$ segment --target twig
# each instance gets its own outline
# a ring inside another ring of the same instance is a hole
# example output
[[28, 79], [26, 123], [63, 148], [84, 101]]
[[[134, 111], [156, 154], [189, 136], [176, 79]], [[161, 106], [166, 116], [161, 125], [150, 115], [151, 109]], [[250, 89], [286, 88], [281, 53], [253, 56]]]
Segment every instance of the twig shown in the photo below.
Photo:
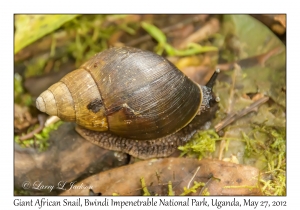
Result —
[[240, 111], [241, 112], [233, 113], [229, 114], [227, 117], [215, 126], [215, 131], [218, 132], [236, 120], [240, 118], [253, 111], [258, 107], [269, 100], [269, 97], [263, 97], [254, 102], [249, 106]]
[[220, 26], [219, 20], [215, 18], [210, 19], [205, 25], [195, 32], [188, 37], [179, 45], [179, 49], [183, 49], [183, 48], [187, 47], [188, 44], [194, 42], [199, 42], [206, 39], [210, 36], [214, 34], [219, 30]]
[[201, 166], [197, 167], [196, 172], [194, 173], [187, 186], [187, 189], [191, 188], [190, 187], [191, 182], [193, 181], [200, 168], [200, 167]]
[[21, 141], [29, 139], [34, 137], [34, 134], [41, 132], [43, 130], [45, 122], [45, 118], [44, 115], [39, 114], [38, 116], [39, 126], [39, 127], [29, 133], [27, 133], [27, 134], [20, 137], [19, 140], [21, 140]]
[[222, 71], [227, 71], [233, 69], [235, 64], [238, 64], [242, 69], [249, 68], [253, 66], [259, 65], [264, 66], [265, 62], [270, 58], [282, 52], [283, 50], [283, 48], [281, 47], [277, 47], [265, 53], [255, 56], [232, 62], [230, 63], [218, 64], [216, 68], [218, 68]]
[[[220, 143], [220, 147], [218, 157], [219, 160], [222, 160], [224, 148], [226, 147], [226, 140], [222, 139]], [[227, 134], [226, 132], [225, 135], [222, 137], [226, 138], [226, 134]]]

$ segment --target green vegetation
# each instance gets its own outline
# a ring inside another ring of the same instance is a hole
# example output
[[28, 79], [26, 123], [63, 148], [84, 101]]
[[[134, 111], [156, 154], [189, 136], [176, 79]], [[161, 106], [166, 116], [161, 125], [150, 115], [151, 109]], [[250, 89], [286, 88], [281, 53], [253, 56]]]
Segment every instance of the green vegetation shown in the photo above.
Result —
[[15, 74], [14, 77], [14, 97], [15, 103], [20, 104], [27, 106], [30, 106], [32, 103], [32, 96], [31, 98], [30, 94], [26, 93], [23, 87], [22, 83], [23, 79], [22, 78], [19, 74]]
[[[194, 181], [194, 185], [189, 188], [185, 187], [184, 187], [183, 191], [180, 195], [182, 196], [186, 196], [192, 194], [190, 193], [195, 193], [200, 187], [204, 187], [205, 185], [206, 184], [202, 182], [198, 182]], [[144, 177], [141, 177], [140, 182], [141, 182], [141, 186], [143, 191], [143, 196], [149, 196], [151, 195], [147, 187]], [[172, 187], [172, 183], [173, 182], [169, 181], [167, 186], [168, 188], [168, 196], [174, 196], [175, 194]], [[207, 188], [206, 188], [202, 191], [202, 195], [209, 195], [209, 191], [208, 193]], [[113, 195], [117, 195], [115, 192]]]
[[180, 50], [176, 49], [169, 44], [167, 42], [167, 38], [165, 34], [158, 28], [154, 25], [146, 22], [142, 22], [142, 26], [145, 31], [155, 39], [158, 43], [157, 47], [156, 48], [156, 53], [160, 55], [162, 55], [163, 51], [165, 50], [168, 55], [171, 56], [187, 56], [194, 55], [200, 53], [215, 51], [218, 51], [218, 48], [214, 46], [202, 46], [198, 44], [194, 43], [190, 43], [187, 48], [187, 49]]
[[199, 158], [197, 159], [202, 159], [204, 156], [205, 158], [208, 153], [211, 153], [215, 151], [215, 142], [220, 139], [217, 133], [213, 130], [203, 130], [205, 131], [200, 131], [194, 135], [190, 141], [186, 144], [183, 146], [178, 147], [178, 149], [182, 151], [181, 156], [185, 155], [186, 154], [190, 156], [196, 156]]
[[189, 188], [184, 187], [184, 192], [179, 195], [183, 195], [181, 196], [185, 195], [189, 195], [190, 193], [194, 193], [196, 192], [198, 188], [206, 186], [205, 185], [205, 183], [201, 182], [197, 182], [195, 181], [193, 186], [192, 187], [188, 189]]
[[15, 18], [16, 35], [15, 36], [15, 53], [19, 52], [22, 49], [32, 43], [41, 38], [47, 34], [52, 32], [60, 27], [65, 23], [71, 20], [77, 16], [79, 15], [16, 15]]
[[142, 178], [140, 180], [143, 192], [143, 195], [146, 196], [150, 196], [151, 195], [147, 188], [147, 185], [146, 185], [144, 177], [140, 177]]
[[259, 159], [263, 162], [262, 166], [264, 166], [262, 170], [262, 174], [260, 178], [261, 189], [264, 195], [286, 195], [286, 132], [285, 128], [262, 125], [254, 125], [252, 134], [250, 135], [243, 134], [246, 145], [246, 149], [245, 158], [255, 158]]
[[[25, 148], [30, 147], [34, 147], [38, 149], [38, 151], [42, 152], [47, 150], [49, 145], [49, 141], [48, 140], [51, 133], [51, 131], [56, 130], [63, 122], [61, 121], [59, 121], [55, 123], [50, 125], [47, 127], [43, 128], [43, 129], [40, 133], [36, 134], [34, 134], [34, 138], [29, 139], [20, 141], [19, 136], [15, 136], [15, 141], [23, 147]], [[28, 132], [29, 132], [35, 129], [35, 128], [39, 126], [37, 124], [36, 126], [29, 129]]]

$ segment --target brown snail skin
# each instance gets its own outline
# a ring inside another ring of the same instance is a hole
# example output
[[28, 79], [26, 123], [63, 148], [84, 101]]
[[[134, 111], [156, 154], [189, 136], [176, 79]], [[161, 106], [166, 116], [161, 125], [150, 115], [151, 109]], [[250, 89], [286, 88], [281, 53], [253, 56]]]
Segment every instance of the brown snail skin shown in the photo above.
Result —
[[36, 101], [36, 105], [39, 110], [50, 115], [54, 115], [65, 121], [73, 121], [77, 123], [77, 132], [91, 142], [106, 149], [124, 152], [143, 159], [167, 156], [174, 152], [179, 145], [183, 145], [198, 129], [202, 118], [208, 113], [213, 114], [216, 110], [216, 101], [212, 93], [212, 87], [219, 71], [216, 71], [206, 86], [200, 86], [192, 81], [166, 59], [151, 52], [129, 47], [114, 47], [97, 54], [78, 69], [68, 74], [41, 94]]

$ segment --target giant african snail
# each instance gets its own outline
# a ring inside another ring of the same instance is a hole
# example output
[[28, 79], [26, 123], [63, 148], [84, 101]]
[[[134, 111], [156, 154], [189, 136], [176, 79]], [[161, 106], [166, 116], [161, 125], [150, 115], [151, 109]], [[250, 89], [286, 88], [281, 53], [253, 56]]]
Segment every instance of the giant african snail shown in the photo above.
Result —
[[50, 115], [54, 115], [65, 121], [74, 121], [79, 125], [76, 129], [84, 138], [104, 148], [113, 150], [122, 151], [141, 158], [168, 156], [180, 145], [184, 144], [200, 126], [186, 126], [200, 113], [207, 112], [215, 101], [212, 92], [212, 87], [219, 71], [215, 72], [206, 86], [201, 86], [193, 82], [165, 58], [151, 52], [129, 47], [114, 47], [97, 54], [78, 69], [68, 74], [41, 94], [36, 101], [36, 105], [39, 110]]

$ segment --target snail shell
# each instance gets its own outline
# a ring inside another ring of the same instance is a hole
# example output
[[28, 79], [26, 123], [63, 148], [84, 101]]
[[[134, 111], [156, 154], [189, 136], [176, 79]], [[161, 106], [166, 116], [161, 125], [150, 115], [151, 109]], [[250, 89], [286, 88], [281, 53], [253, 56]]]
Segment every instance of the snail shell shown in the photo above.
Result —
[[174, 65], [164, 58], [151, 52], [129, 47], [119, 47], [107, 50], [97, 54], [78, 69], [68, 74], [41, 94], [36, 101], [36, 105], [39, 110], [50, 115], [55, 115], [65, 121], [73, 121], [84, 128], [95, 131], [108, 131], [115, 135], [131, 139], [147, 140], [160, 138], [178, 131], [190, 123], [199, 111], [203, 101], [203, 92], [201, 87], [192, 81], [179, 70]]

